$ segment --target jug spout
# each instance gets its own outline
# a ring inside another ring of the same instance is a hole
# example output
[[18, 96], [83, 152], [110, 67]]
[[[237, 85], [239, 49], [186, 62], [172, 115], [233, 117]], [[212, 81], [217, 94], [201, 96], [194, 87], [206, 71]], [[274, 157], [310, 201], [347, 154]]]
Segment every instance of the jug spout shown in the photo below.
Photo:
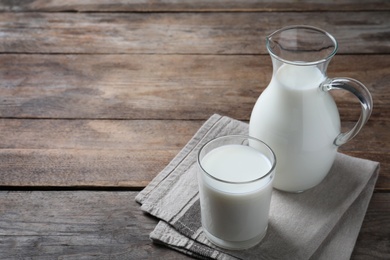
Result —
[[325, 31], [311, 26], [301, 26], [289, 26], [276, 31], [267, 37], [266, 38], [266, 46], [268, 51], [272, 58], [282, 63], [286, 63], [294, 65], [305, 66], [315, 65], [319, 66], [328, 64], [329, 60], [337, 53], [338, 45], [334, 37]]

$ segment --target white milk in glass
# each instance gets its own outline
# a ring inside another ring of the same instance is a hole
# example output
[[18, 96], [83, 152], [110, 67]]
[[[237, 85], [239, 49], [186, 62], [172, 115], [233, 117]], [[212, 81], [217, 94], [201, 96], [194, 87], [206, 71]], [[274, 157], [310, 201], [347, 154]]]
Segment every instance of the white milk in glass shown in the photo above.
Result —
[[316, 66], [302, 66], [283, 64], [276, 72], [269, 85], [261, 95], [256, 103], [251, 116], [249, 135], [259, 139], [268, 144], [274, 152], [278, 161], [275, 173], [274, 187], [282, 190], [295, 192], [308, 189], [320, 183], [328, 172], [336, 155], [337, 147], [332, 144], [340, 132], [340, 121], [338, 111], [333, 99], [329, 93], [320, 89], [320, 85], [326, 78]]
[[258, 179], [270, 172], [272, 164], [266, 156], [257, 150], [249, 146], [234, 144], [230, 144], [218, 147], [206, 154], [201, 161], [202, 168], [210, 175], [201, 173], [199, 185], [200, 190], [201, 202], [202, 225], [206, 234], [211, 241], [222, 247], [230, 249], [237, 249], [248, 248], [258, 243], [264, 237], [268, 223], [268, 218], [272, 188], [272, 174], [269, 175], [262, 179]]

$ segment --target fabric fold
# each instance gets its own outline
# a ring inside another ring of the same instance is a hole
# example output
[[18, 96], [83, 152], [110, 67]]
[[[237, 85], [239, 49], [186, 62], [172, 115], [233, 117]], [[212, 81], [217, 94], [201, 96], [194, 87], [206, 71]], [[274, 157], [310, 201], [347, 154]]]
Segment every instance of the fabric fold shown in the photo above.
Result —
[[212, 115], [203, 125], [179, 153], [151, 182], [148, 186], [137, 195], [136, 199], [141, 205], [142, 210], [160, 219], [154, 231], [149, 236], [154, 242], [163, 244], [186, 254], [203, 259], [349, 259], [351, 254], [373, 191], [379, 173], [379, 163], [338, 153], [335, 162], [326, 178], [317, 186], [303, 193], [296, 194], [273, 190], [270, 213], [269, 226], [266, 236], [259, 245], [247, 250], [232, 251], [219, 248], [212, 244], [206, 239], [201, 226], [197, 179], [196, 175], [197, 171], [196, 159], [198, 151], [203, 144], [215, 137], [232, 134], [248, 134], [248, 124], [230, 118], [217, 115]]

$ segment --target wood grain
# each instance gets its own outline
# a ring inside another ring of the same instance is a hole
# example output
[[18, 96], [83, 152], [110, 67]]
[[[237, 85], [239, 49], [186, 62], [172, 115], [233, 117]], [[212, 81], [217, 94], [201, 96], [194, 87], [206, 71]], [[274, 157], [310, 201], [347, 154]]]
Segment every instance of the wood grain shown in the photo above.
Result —
[[[215, 113], [241, 120], [249, 120], [252, 109], [258, 97], [270, 81], [272, 74], [272, 65], [269, 56], [245, 55], [8, 55], [1, 55], [0, 64], [0, 117], [5, 118], [131, 119], [195, 119], [204, 120]], [[390, 64], [390, 55], [337, 55], [330, 65], [328, 71], [329, 77], [342, 76], [355, 78], [365, 83], [374, 98], [374, 111], [371, 117], [375, 120], [389, 120], [390, 116], [389, 90], [390, 75], [388, 71]], [[341, 91], [333, 91], [338, 102], [343, 120], [357, 120], [360, 110], [357, 100]]]
[[[99, 149], [104, 150], [129, 150], [140, 151], [179, 150], [185, 145], [201, 126], [205, 120], [63, 120], [59, 119], [55, 120], [47, 119], [0, 119], [0, 149], [66, 149], [89, 150]], [[386, 153], [390, 152], [389, 148], [381, 144], [385, 143], [390, 143], [390, 136], [387, 131], [390, 127], [390, 121], [376, 121], [370, 120], [356, 137], [340, 148], [345, 152], [367, 152]], [[343, 123], [342, 132], [346, 131], [350, 129], [354, 126], [355, 122], [347, 121]]]
[[[271, 79], [272, 65], [265, 47], [265, 36], [286, 25], [307, 24], [323, 28], [335, 36], [339, 43], [339, 51], [328, 68], [329, 77], [345, 76], [355, 78], [366, 84], [374, 98], [374, 111], [369, 122], [353, 140], [340, 148], [342, 153], [381, 162], [379, 178], [352, 256], [353, 260], [390, 259], [390, 139], [390, 72], [390, 1], [381, 0], [363, 1], [347, 0], [331, 1], [245, 0], [241, 1], [225, 0], [157, 0], [86, 1], [4, 0], [0, 4], [0, 190], [0, 259], [189, 259], [184, 255], [151, 243], [148, 236], [158, 221], [143, 214], [134, 200], [136, 193], [127, 190], [142, 189], [180, 150], [209, 116], [216, 113], [248, 122], [254, 103]], [[343, 131], [352, 128], [361, 110], [354, 97], [344, 92], [332, 91], [341, 113]]]
[[[1, 191], [0, 196], [0, 213], [1, 217], [0, 228], [0, 254], [4, 260], [16, 259], [104, 259], [187, 259], [184, 255], [155, 245], [149, 240], [148, 235], [153, 229], [157, 222], [141, 212], [139, 205], [134, 202], [136, 192], [105, 192], [83, 191], [53, 191], [13, 192]], [[390, 204], [386, 203], [390, 198], [390, 194], [380, 193], [374, 193], [353, 254], [352, 259], [387, 259], [390, 255], [389, 247], [384, 244], [389, 241], [390, 219]]]
[[[151, 151], [179, 150], [188, 142], [204, 121], [174, 120], [63, 120], [59, 119], [55, 120], [19, 119], [0, 119], [0, 149], [5, 149], [9, 150], [14, 149], [48, 149], [107, 150], [120, 150]], [[368, 133], [364, 136], [374, 139], [371, 133]], [[379, 129], [384, 126], [379, 126]]]
[[155, 151], [151, 150], [147, 151], [121, 150], [84, 150], [64, 149], [60, 150], [54, 149], [37, 150], [33, 149], [21, 150], [14, 150], [2, 149], [0, 152], [0, 161], [3, 163], [0, 165], [1, 179], [0, 183], [5, 186], [26, 187], [97, 187], [116, 187], [141, 188], [146, 186], [150, 181], [176, 154], [177, 150]]
[[390, 53], [390, 16], [385, 12], [352, 12], [347, 15], [343, 12], [313, 12], [261, 13], [252, 12], [226, 13], [77, 13], [12, 13], [8, 12], [0, 13], [1, 42], [0, 47], [0, 53], [85, 53], [96, 54], [100, 53], [163, 54], [266, 54], [265, 37], [274, 31], [287, 25], [306, 24], [319, 27], [334, 35], [338, 41], [340, 54], [364, 53]]
[[153, 12], [157, 11], [182, 12], [189, 12], [200, 11], [204, 12], [217, 11], [230, 11], [234, 12], [253, 11], [358, 11], [377, 10], [381, 11], [390, 9], [390, 5], [388, 1], [379, 0], [361, 1], [350, 0], [330, 1], [325, 2], [312, 0], [293, 1], [255, 0], [243, 0], [239, 1], [227, 0], [223, 1], [219, 0], [201, 0], [197, 1], [189, 0], [174, 1], [166, 0], [142, 0], [134, 1], [130, 0], [114, 1], [107, 0], [85, 1], [63, 1], [57, 0], [47, 1], [43, 0], [17, 1], [8, 0], [0, 2], [0, 10], [5, 11], [48, 11], [52, 12], [65, 11], [89, 12], [93, 11], [98, 12], [130, 12]]
[[390, 251], [389, 247], [390, 243], [390, 219], [388, 219], [390, 212], [389, 193], [374, 193], [369, 205], [368, 209], [353, 252], [351, 259], [360, 260], [365, 260], [390, 259]]
[[[26, 119], [1, 119], [0, 124], [0, 173], [0, 186], [19, 187], [110, 187], [141, 188], [147, 185], [187, 143], [204, 121], [162, 120], [48, 120]], [[390, 156], [389, 148], [381, 144], [390, 142], [388, 132], [390, 121], [372, 121], [367, 124], [360, 134], [347, 144], [341, 147], [340, 151], [349, 155], [381, 162], [381, 169], [379, 179], [376, 186], [376, 190], [390, 190], [390, 164], [386, 161]], [[354, 122], [346, 122], [345, 129], [353, 126]]]
[[0, 186], [25, 187], [115, 187], [140, 188], [144, 187], [165, 167], [190, 139], [203, 122], [191, 121], [155, 121], [147, 120], [143, 121], [105, 120], [101, 121], [95, 120], [6, 120], [0, 120], [1, 141], [0, 158]]
[[149, 234], [157, 224], [157, 220], [143, 214], [134, 200], [136, 192], [90, 192], [76, 191], [60, 192], [54, 191], [36, 192], [12, 192], [0, 191], [0, 255], [3, 260], [18, 259], [46, 260], [57, 259], [100, 259], [104, 260], [113, 259], [190, 259], [186, 256], [164, 247], [154, 245], [149, 238]]

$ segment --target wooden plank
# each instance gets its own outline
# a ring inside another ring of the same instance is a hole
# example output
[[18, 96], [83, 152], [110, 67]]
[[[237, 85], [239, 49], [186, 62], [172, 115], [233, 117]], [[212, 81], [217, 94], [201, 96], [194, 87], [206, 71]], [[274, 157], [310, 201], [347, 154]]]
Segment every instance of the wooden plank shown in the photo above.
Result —
[[58, 192], [54, 191], [38, 192], [16, 192], [0, 191], [0, 259], [37, 259], [41, 260], [62, 259], [99, 259], [103, 260], [114, 259], [191, 259], [184, 255], [161, 246], [154, 245], [149, 238], [149, 234], [157, 224], [157, 220], [142, 213], [134, 199], [136, 192], [96, 192], [74, 191]]
[[[2, 191], [0, 195], [0, 258], [8, 259], [89, 259], [186, 259], [185, 256], [174, 251], [155, 245], [149, 240], [148, 235], [153, 229], [157, 222], [155, 219], [143, 214], [134, 200], [136, 192], [104, 192], [82, 191], [50, 191], [16, 192]], [[352, 259], [380, 259], [390, 258], [389, 238], [390, 233], [390, 193], [374, 193], [354, 251]]]
[[203, 122], [199, 121], [140, 121], [108, 120], [101, 121], [75, 120], [1, 120], [0, 129], [4, 131], [0, 138], [3, 142], [0, 151], [0, 186], [32, 187], [36, 186], [45, 187], [122, 187], [141, 188], [147, 185], [183, 147], [187, 143]]
[[[156, 120], [49, 120], [25, 119], [1, 119], [0, 124], [0, 173], [0, 186], [21, 187], [123, 187], [140, 188], [146, 186], [185, 145], [204, 121]], [[388, 133], [390, 121], [379, 122], [373, 121], [367, 124], [360, 134], [347, 144], [341, 147], [340, 151], [353, 156], [381, 162], [380, 176], [376, 188], [378, 190], [390, 190], [390, 165], [387, 160], [390, 156], [389, 144], [390, 140]], [[346, 122], [348, 127], [352, 126], [354, 122]]]
[[113, 12], [117, 11], [122, 12], [150, 12], [157, 11], [161, 12], [168, 11], [172, 12], [195, 11], [209, 12], [212, 11], [230, 11], [234, 12], [251, 11], [345, 11], [390, 10], [390, 2], [381, 0], [360, 1], [352, 0], [330, 1], [325, 2], [312, 0], [292, 1], [282, 0], [278, 1], [270, 0], [245, 0], [239, 1], [227, 0], [223, 1], [219, 0], [201, 0], [197, 1], [189, 0], [174, 1], [166, 0], [158, 1], [142, 0], [134, 1], [130, 0], [114, 1], [107, 0], [85, 1], [65, 1], [55, 0], [49, 1], [34, 0], [30, 1], [2, 1], [0, 4], [0, 11], [48, 11], [53, 12], [64, 11], [89, 12], [93, 11], [98, 12]]
[[[16, 149], [47, 149], [106, 150], [110, 151], [115, 150], [154, 151], [179, 150], [185, 145], [201, 126], [205, 122], [202, 120], [197, 121], [187, 120], [69, 120], [23, 119], [0, 119], [0, 149], [7, 150]], [[369, 121], [363, 128], [361, 132], [351, 141], [341, 147], [343, 152], [351, 152], [386, 153], [390, 152], [389, 146], [385, 145], [390, 143], [390, 136], [388, 132], [390, 128], [390, 121]], [[355, 122], [348, 121], [344, 122], [343, 132], [349, 130], [354, 126]]]
[[390, 193], [374, 193], [369, 205], [365, 218], [356, 243], [351, 259], [356, 260], [367, 260], [390, 259], [390, 221], [389, 217], [390, 215]]
[[[54, 188], [59, 187], [67, 187], [90, 188], [96, 187], [103, 188], [119, 187], [137, 189], [145, 187], [169, 162], [177, 154], [179, 150], [156, 151], [152, 150], [145, 151], [123, 150], [75, 150], [71, 149], [55, 150], [39, 150], [31, 149], [27, 150], [13, 149], [9, 150], [3, 148], [0, 152], [0, 170], [2, 174], [0, 176], [0, 186], [5, 187], [28, 187], [32, 188], [37, 187], [50, 187]], [[375, 189], [382, 191], [390, 191], [390, 165], [388, 161], [390, 153], [358, 152], [352, 152], [348, 151], [347, 154], [354, 156], [373, 160], [381, 162], [381, 167], [380, 174]]]
[[[102, 149], [111, 151], [116, 150], [151, 151], [179, 150], [186, 144], [195, 133], [204, 121], [161, 120], [51, 120], [29, 119], [0, 119], [0, 149], [68, 149], [87, 150]], [[377, 131], [381, 131], [382, 126], [378, 126]], [[374, 139], [370, 133], [366, 135]]]
[[118, 187], [142, 188], [146, 186], [150, 181], [176, 154], [178, 150], [148, 150], [144, 151], [138, 150], [97, 150], [53, 149], [2, 149], [0, 152], [0, 160], [2, 163], [0, 166], [0, 182], [2, 186], [31, 187]]
[[[107, 119], [196, 119], [203, 120], [216, 113], [241, 120], [249, 120], [252, 109], [258, 97], [270, 81], [272, 74], [272, 65], [269, 56], [245, 55], [36, 55], [7, 55], [0, 57], [0, 118], [64, 118]], [[328, 71], [329, 77], [340, 76], [353, 77], [366, 84], [373, 96], [374, 104], [373, 120], [390, 120], [390, 104], [389, 79], [390, 55], [337, 55], [330, 65]], [[356, 120], [360, 112], [357, 100], [341, 91], [334, 91], [338, 101], [343, 120]]]
[[352, 12], [347, 15], [343, 12], [316, 12], [258, 13], [254, 12], [244, 13], [130, 13], [11, 13], [0, 13], [1, 40], [0, 53], [127, 53], [138, 54], [142, 53], [171, 54], [265, 54], [265, 36], [286, 25], [299, 24], [308, 24], [322, 28], [334, 35], [339, 42], [339, 53], [343, 54], [362, 53], [390, 53], [390, 17], [387, 12]]

